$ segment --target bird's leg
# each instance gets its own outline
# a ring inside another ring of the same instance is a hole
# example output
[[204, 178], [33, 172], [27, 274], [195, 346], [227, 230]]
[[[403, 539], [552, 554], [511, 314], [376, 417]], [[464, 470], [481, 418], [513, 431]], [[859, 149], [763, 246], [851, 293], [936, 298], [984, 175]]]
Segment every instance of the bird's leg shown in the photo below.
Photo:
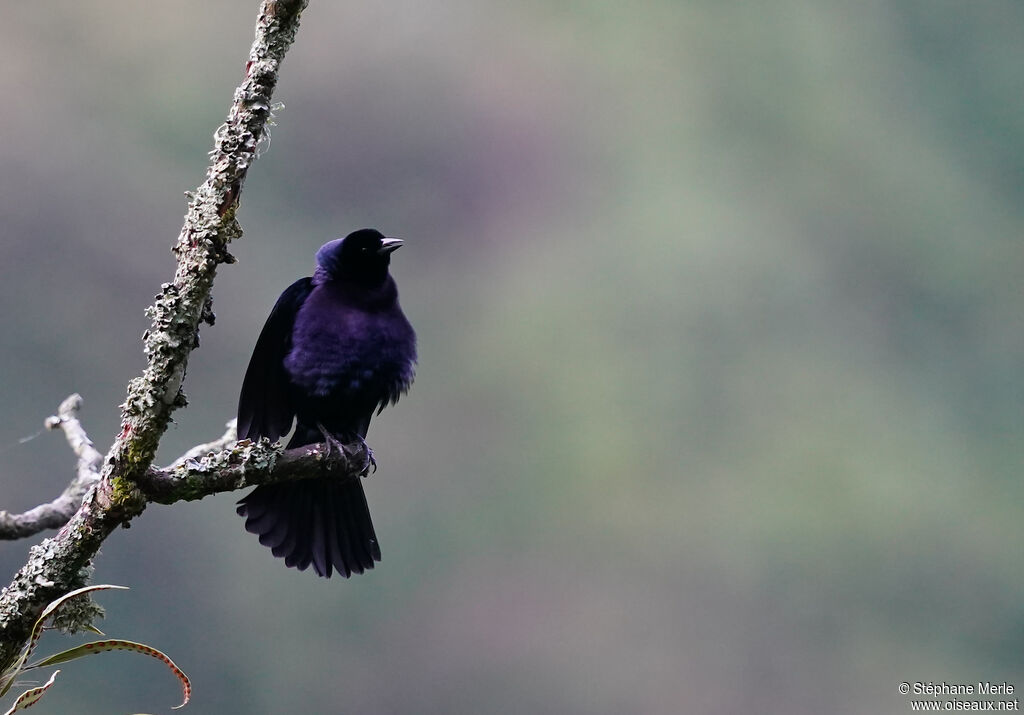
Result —
[[343, 443], [338, 440], [327, 428], [320, 423], [316, 424], [324, 439], [327, 449], [328, 457], [336, 453], [345, 458], [346, 462], [350, 461], [344, 447]]

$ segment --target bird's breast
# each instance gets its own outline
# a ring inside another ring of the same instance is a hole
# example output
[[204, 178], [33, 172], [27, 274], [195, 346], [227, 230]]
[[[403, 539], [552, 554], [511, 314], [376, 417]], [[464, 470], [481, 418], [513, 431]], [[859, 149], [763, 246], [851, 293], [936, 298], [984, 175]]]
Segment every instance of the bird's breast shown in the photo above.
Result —
[[364, 402], [387, 402], [405, 390], [411, 381], [415, 354], [415, 339], [411, 327], [396, 304], [393, 309], [370, 311], [336, 304], [329, 300], [317, 300], [312, 295], [297, 315], [292, 337], [292, 346], [285, 360], [285, 367], [294, 386], [310, 397], [343, 399]]

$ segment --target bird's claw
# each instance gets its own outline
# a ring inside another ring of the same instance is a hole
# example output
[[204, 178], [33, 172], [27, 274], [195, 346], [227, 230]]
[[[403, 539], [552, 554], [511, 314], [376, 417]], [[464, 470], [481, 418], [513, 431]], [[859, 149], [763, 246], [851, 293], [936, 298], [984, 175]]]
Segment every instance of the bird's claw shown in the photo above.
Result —
[[368, 445], [363, 438], [359, 437], [359, 440], [364, 448], [366, 461], [360, 476], [367, 477], [371, 472], [371, 467], [374, 474], [377, 470], [377, 464], [375, 459], [373, 450]]
[[[322, 425], [317, 425], [323, 436], [327, 451], [327, 455], [330, 457], [336, 454], [343, 458], [347, 465], [352, 465], [355, 454], [346, 449], [346, 445], [332, 434]], [[373, 451], [361, 436], [356, 433], [355, 438], [363, 448], [365, 459], [360, 475], [364, 477], [377, 471], [377, 465]]]

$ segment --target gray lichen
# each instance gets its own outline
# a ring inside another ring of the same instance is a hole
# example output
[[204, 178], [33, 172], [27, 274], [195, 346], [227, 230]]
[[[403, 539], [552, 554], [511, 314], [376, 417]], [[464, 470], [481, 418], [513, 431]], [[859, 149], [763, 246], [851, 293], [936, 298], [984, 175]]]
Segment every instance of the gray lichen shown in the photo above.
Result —
[[[65, 602], [52, 616], [50, 625], [67, 634], [72, 634], [91, 629], [95, 627], [95, 622], [105, 616], [105, 612], [103, 608], [92, 600], [89, 594], [83, 594]], [[92, 575], [93, 569], [91, 565], [79, 570], [75, 578], [69, 585], [69, 590], [75, 590], [87, 585]]]

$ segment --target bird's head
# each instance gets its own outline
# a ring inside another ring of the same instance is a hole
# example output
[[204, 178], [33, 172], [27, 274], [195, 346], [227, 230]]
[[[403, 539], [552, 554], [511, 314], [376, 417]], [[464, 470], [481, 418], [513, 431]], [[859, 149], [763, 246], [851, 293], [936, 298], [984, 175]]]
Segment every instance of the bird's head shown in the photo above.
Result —
[[344, 280], [370, 284], [382, 282], [387, 276], [391, 253], [400, 247], [403, 243], [401, 239], [385, 237], [382, 233], [374, 229], [362, 229], [351, 233], [344, 238], [333, 240], [323, 245], [316, 254], [317, 274], [328, 280]]

